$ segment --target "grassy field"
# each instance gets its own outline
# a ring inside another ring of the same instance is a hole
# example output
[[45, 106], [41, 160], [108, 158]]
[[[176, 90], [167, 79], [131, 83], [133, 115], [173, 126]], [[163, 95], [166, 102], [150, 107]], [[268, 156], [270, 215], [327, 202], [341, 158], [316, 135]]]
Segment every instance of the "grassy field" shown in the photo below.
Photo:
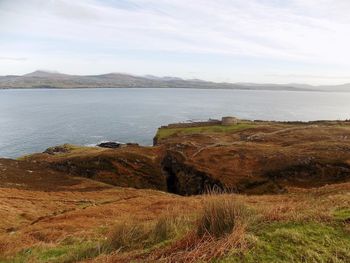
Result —
[[[267, 262], [350, 262], [350, 230], [349, 223], [350, 219], [349, 200], [347, 193], [350, 185], [344, 185], [339, 187], [335, 186], [318, 191], [276, 196], [246, 196], [227, 194], [213, 194], [202, 196], [197, 198], [189, 197], [182, 198], [182, 202], [189, 204], [197, 202], [193, 209], [180, 210], [179, 202], [175, 199], [169, 203], [169, 208], [162, 215], [143, 220], [139, 220], [130, 213], [112, 223], [96, 229], [99, 235], [80, 237], [67, 236], [57, 242], [45, 243], [41, 242], [18, 251], [15, 255], [3, 257], [0, 262], [128, 262]], [[144, 211], [145, 219], [148, 212]], [[334, 193], [337, 188], [340, 193]], [[159, 195], [158, 200], [163, 200]], [[56, 223], [52, 222], [53, 228]], [[170, 206], [174, 208], [169, 210]]]
[[196, 127], [173, 128], [159, 128], [157, 132], [156, 137], [158, 140], [164, 139], [171, 136], [176, 134], [179, 135], [193, 134], [197, 134], [224, 133], [230, 133], [254, 127], [254, 124], [242, 123], [240, 124], [227, 126], [219, 125], [208, 126]]

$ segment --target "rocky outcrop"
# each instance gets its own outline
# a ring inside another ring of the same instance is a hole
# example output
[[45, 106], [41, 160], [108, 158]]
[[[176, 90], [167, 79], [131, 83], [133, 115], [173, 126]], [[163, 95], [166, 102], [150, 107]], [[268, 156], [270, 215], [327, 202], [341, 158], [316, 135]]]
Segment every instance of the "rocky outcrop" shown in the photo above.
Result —
[[63, 145], [51, 147], [45, 150], [43, 153], [46, 153], [52, 155], [66, 153], [68, 153], [71, 149], [70, 145], [66, 144]]
[[139, 144], [137, 143], [129, 143], [123, 144], [125, 143], [111, 142], [104, 142], [99, 144], [96, 146], [103, 148], [109, 148], [114, 149], [134, 146], [135, 148], [135, 146], [139, 146]]
[[126, 144], [123, 144], [115, 142], [105, 142], [101, 143], [97, 145], [98, 147], [107, 148], [121, 148], [126, 146]]
[[[37, 164], [43, 165], [50, 169], [62, 172], [69, 175], [84, 177], [117, 186], [126, 187], [155, 189], [159, 190], [166, 191], [166, 180], [161, 172], [160, 162], [157, 160], [158, 152], [154, 149], [141, 147], [134, 145], [114, 149], [107, 148], [83, 147], [70, 147], [69, 149], [62, 146], [58, 146], [44, 154], [35, 154], [31, 156], [26, 156], [24, 160]], [[58, 151], [61, 149], [66, 149], [63, 151]]]
[[66, 145], [49, 148], [44, 154], [38, 154], [26, 158], [34, 161], [43, 163], [54, 169], [76, 176], [82, 176], [119, 186], [157, 189], [181, 195], [195, 195], [214, 190], [219, 191], [252, 194], [267, 194], [287, 192], [291, 187], [308, 188], [349, 181], [350, 177], [350, 126], [348, 122], [287, 123], [271, 122], [250, 122], [245, 124], [226, 126], [224, 130], [217, 126], [206, 126], [201, 129], [175, 126], [175, 130], [165, 133], [160, 141], [155, 141], [156, 146], [150, 147], [143, 147], [133, 144], [127, 144], [123, 147], [117, 143], [110, 142], [100, 145], [104, 148], [82, 147]]
[[350, 180], [350, 165], [346, 163], [325, 163], [313, 161], [309, 163], [289, 166], [279, 170], [274, 170], [267, 173], [266, 176], [283, 185], [290, 185], [300, 187], [307, 187], [311, 185], [315, 187], [323, 186], [327, 184], [338, 183], [344, 182]]
[[186, 164], [186, 159], [180, 152], [168, 151], [162, 161], [162, 167], [163, 173], [166, 178], [168, 192], [183, 195], [194, 195], [212, 191], [223, 191], [225, 188], [219, 180], [215, 180], [209, 175], [202, 171], [201, 171], [190, 165]]

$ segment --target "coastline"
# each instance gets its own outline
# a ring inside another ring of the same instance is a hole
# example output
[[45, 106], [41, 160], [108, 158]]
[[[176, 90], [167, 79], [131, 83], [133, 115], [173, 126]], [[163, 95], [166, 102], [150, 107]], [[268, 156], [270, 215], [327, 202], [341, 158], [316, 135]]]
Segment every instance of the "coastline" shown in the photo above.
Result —
[[[231, 119], [234, 123], [229, 125], [192, 123], [173, 124], [159, 128], [155, 145], [147, 147], [134, 144], [107, 143], [100, 147], [86, 147], [67, 144], [48, 148], [45, 152], [24, 156], [16, 160], [0, 158], [0, 217], [0, 262], [74, 262], [87, 260], [91, 262], [126, 262], [135, 261], [154, 262], [161, 258], [170, 262], [185, 261], [194, 254], [205, 255], [204, 261], [240, 262], [242, 258], [247, 262], [295, 261], [299, 258], [308, 259], [311, 263], [316, 254], [317, 258], [347, 261], [350, 257], [349, 249], [350, 191], [350, 121], [282, 122], [251, 121]], [[312, 252], [312, 256], [304, 254], [305, 249]], [[289, 250], [281, 249], [281, 245], [288, 246]], [[220, 228], [225, 221], [226, 228]], [[217, 250], [225, 252], [216, 255]]]

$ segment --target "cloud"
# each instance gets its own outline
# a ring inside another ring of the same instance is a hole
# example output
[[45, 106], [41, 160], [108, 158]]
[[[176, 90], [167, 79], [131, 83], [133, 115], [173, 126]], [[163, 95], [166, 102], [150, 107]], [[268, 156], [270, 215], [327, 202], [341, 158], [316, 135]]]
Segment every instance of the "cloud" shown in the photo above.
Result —
[[[309, 65], [307, 75], [321, 75], [311, 71], [324, 70], [330, 67], [344, 69], [350, 67], [350, 18], [348, 14], [350, 10], [350, 2], [346, 0], [288, 0], [284, 1], [270, 0], [193, 0], [189, 1], [181, 0], [108, 0], [104, 1], [94, 0], [2, 0], [0, 4], [0, 34], [2, 38], [0, 45], [0, 56], [7, 57], [9, 53], [19, 57], [44, 56], [54, 64], [57, 58], [87, 59], [100, 56], [121, 57], [130, 56], [129, 61], [135, 62], [135, 55], [140, 62], [158, 63], [159, 72], [167, 65], [169, 74], [179, 66], [168, 62], [176, 56], [182, 55], [187, 58], [182, 62], [196, 67], [198, 58], [207, 57], [210, 64], [212, 60], [208, 59], [215, 57], [222, 64], [213, 64], [212, 68], [225, 67], [235, 69], [244, 68], [249, 69], [245, 64], [250, 62], [251, 77], [268, 76], [266, 65], [272, 70], [282, 70], [285, 75], [292, 75]], [[216, 77], [210, 72], [202, 72], [201, 74]], [[204, 71], [211, 68], [207, 65], [201, 65]], [[155, 58], [149, 54], [159, 54]]]
[[0, 57], [0, 60], [16, 61], [26, 61], [27, 59], [28, 58], [20, 57]]
[[288, 78], [301, 79], [318, 79], [335, 80], [350, 80], [350, 75], [319, 75], [301, 74], [269, 74], [268, 77]]

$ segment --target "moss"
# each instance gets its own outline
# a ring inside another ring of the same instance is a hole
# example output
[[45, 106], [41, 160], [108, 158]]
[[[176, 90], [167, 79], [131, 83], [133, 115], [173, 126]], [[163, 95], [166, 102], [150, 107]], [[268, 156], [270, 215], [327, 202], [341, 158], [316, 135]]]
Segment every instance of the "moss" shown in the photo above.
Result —
[[240, 257], [234, 256], [226, 258], [222, 262], [300, 262], [350, 262], [350, 236], [343, 231], [339, 226], [331, 226], [319, 223], [274, 223], [260, 228], [256, 235], [255, 245], [245, 254]]
[[158, 129], [156, 136], [158, 140], [166, 138], [176, 134], [191, 134], [212, 133], [222, 133], [227, 132], [225, 133], [238, 131], [249, 128], [254, 127], [254, 126], [255, 125], [242, 123], [242, 124], [233, 125], [227, 126], [217, 125], [209, 126], [195, 127], [173, 128], [162, 128]]

